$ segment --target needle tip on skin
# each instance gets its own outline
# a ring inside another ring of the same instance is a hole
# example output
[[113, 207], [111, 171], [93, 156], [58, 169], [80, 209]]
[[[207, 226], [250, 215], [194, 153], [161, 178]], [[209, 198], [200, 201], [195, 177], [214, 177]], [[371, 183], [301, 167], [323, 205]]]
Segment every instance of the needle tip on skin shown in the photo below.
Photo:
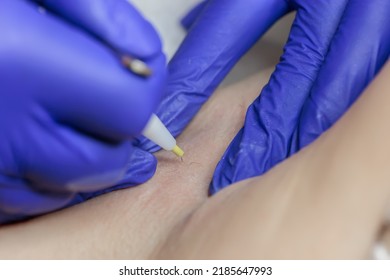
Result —
[[180, 157], [182, 158], [184, 154], [184, 152], [177, 144], [172, 150], [173, 153], [179, 157]]

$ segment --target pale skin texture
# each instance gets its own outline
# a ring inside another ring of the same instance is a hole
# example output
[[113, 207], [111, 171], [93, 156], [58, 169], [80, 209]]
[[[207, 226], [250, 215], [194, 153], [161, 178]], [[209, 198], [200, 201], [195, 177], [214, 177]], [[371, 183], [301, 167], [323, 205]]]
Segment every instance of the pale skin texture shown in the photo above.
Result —
[[346, 115], [331, 129], [310, 146], [277, 166], [263, 176], [234, 184], [211, 198], [206, 194], [215, 166], [231, 140], [242, 125], [247, 107], [256, 96], [268, 78], [268, 74], [263, 74], [217, 92], [178, 139], [178, 143], [186, 152], [183, 162], [170, 153], [163, 151], [156, 154], [159, 160], [158, 170], [152, 180], [139, 187], [110, 193], [73, 207], [37, 218], [30, 221], [0, 228], [0, 258], [62, 258], [131, 259], [164, 258], [228, 258], [268, 258], [366, 258], [382, 226], [390, 195], [390, 148], [388, 144], [390, 137], [390, 82], [390, 63]]

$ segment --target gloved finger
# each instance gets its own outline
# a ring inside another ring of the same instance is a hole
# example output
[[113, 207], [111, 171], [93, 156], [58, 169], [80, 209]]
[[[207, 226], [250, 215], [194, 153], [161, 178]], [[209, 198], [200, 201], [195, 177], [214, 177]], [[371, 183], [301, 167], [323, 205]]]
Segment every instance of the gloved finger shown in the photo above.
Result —
[[28, 147], [26, 147], [25, 160], [21, 165], [21, 176], [27, 180], [38, 190], [62, 193], [73, 192], [92, 192], [104, 189], [122, 181], [125, 176], [125, 172], [131, 170], [127, 178], [128, 182], [136, 184], [147, 181], [154, 174], [156, 166], [156, 160], [152, 154], [132, 146], [130, 141], [114, 142], [110, 143], [100, 141], [94, 138], [81, 134], [70, 128], [61, 126], [51, 121], [49, 116], [43, 113], [34, 115], [34, 120], [36, 128]]
[[[77, 204], [93, 197], [116, 190], [138, 185], [149, 179], [153, 174], [156, 167], [156, 160], [154, 156], [142, 150], [135, 148], [132, 153], [125, 168], [126, 172], [124, 176], [115, 186], [104, 188], [100, 190], [92, 192], [83, 192], [79, 193], [62, 191], [56, 189], [52, 191], [42, 189], [33, 186], [30, 181], [14, 177], [5, 176], [0, 173], [0, 225], [6, 223], [17, 221], [47, 213]], [[58, 171], [63, 173], [63, 170]]]
[[210, 193], [214, 193], [226, 186], [238, 181], [262, 174], [270, 168], [288, 156], [293, 132], [296, 128], [302, 107], [309, 94], [316, 77], [325, 58], [331, 41], [336, 31], [348, 1], [323, 1], [296, 1], [297, 13], [281, 61], [277, 66], [268, 83], [264, 88], [259, 96], [249, 108], [246, 117], [244, 127], [234, 139], [223, 156], [215, 171], [210, 189]]
[[137, 186], [145, 182], [152, 177], [155, 172], [157, 164], [157, 159], [150, 153], [138, 148], [134, 147], [130, 158], [129, 158], [125, 173], [120, 181], [116, 182], [113, 186], [96, 191], [95, 192], [79, 193], [79, 197], [85, 200], [116, 190], [118, 190], [134, 186]]
[[296, 149], [300, 149], [315, 140], [320, 134], [331, 126], [350, 106], [382, 67], [390, 55], [390, 1], [384, 0], [374, 0], [369, 2], [361, 1], [350, 1], [331, 46], [330, 51], [316, 81], [312, 89], [311, 94], [304, 107], [297, 132], [296, 139]]
[[209, 1], [210, 0], [206, 0], [199, 3], [188, 12], [181, 20], [181, 25], [187, 30], [191, 29], [190, 28], [199, 16]]
[[72, 193], [55, 193], [40, 191], [36, 191], [29, 186], [28, 182], [22, 179], [7, 176], [0, 174], [0, 224], [17, 221], [29, 217], [45, 213], [59, 209], [71, 202], [75, 195]]
[[[118, 59], [101, 44], [72, 27], [65, 24], [56, 17], [48, 15], [44, 17], [24, 1], [12, 1], [8, 12], [2, 16], [9, 17], [6, 21], [23, 31], [24, 36], [13, 37], [11, 30], [1, 36], [10, 36], [9, 45], [2, 47], [9, 61], [4, 61], [7, 65], [7, 70], [3, 72], [8, 78], [3, 81], [23, 80], [23, 89], [28, 88], [38, 93], [37, 99], [41, 106], [47, 109], [56, 120], [98, 137], [113, 139], [126, 139], [132, 136], [139, 134], [146, 124], [151, 114], [155, 109], [160, 99], [166, 76], [165, 59], [163, 53], [147, 61], [153, 72], [152, 76], [146, 79], [133, 75], [121, 66]], [[14, 95], [25, 94], [21, 92]], [[23, 21], [18, 20], [22, 17]]]
[[36, 0], [41, 5], [60, 16], [65, 20], [86, 31], [114, 47], [123, 53], [127, 53], [142, 59], [148, 59], [161, 53], [161, 42], [154, 28], [128, 1], [122, 0], [85, 0], [76, 2], [67, 0]]
[[[168, 66], [169, 78], [167, 92], [157, 111], [158, 115], [174, 136], [178, 135], [189, 122], [238, 60], [256, 41], [259, 37], [267, 31], [272, 24], [290, 9], [285, 0], [271, 0], [267, 1], [249, 0], [243, 5], [242, 1], [230, 0], [215, 0], [208, 3], [201, 16], [196, 22], [171, 61]], [[140, 145], [146, 149], [150, 149], [155, 145], [142, 139]]]

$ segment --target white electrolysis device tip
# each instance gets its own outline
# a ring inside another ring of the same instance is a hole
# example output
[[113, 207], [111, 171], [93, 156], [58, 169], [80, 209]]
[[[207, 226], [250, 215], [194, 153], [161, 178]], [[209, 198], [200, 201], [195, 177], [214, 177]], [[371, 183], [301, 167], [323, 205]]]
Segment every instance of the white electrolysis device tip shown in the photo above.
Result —
[[174, 152], [178, 157], [182, 157], [184, 155], [184, 151], [176, 144], [176, 140], [161, 121], [154, 113], [152, 115], [144, 129], [141, 134], [158, 145], [165, 150]]

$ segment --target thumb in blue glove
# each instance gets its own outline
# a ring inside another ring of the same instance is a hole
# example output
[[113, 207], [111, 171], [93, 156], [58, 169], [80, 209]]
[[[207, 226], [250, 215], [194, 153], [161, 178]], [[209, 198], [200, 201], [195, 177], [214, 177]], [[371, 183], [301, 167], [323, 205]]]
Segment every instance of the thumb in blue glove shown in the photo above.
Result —
[[[81, 1], [77, 6], [66, 0], [50, 1], [39, 1], [47, 11], [39, 10], [35, 1], [3, 0], [0, 5], [0, 71], [2, 78], [0, 82], [0, 130], [2, 134], [0, 149], [0, 223], [13, 221], [55, 210], [81, 201], [119, 182], [118, 188], [141, 183], [149, 179], [155, 171], [156, 161], [152, 155], [132, 145], [129, 139], [140, 133], [159, 102], [165, 81], [165, 60], [159, 39], [153, 28], [127, 1], [115, 0], [97, 0]], [[144, 79], [130, 73], [123, 67], [107, 45], [111, 46], [119, 51], [144, 60], [153, 71], [153, 76]]]

